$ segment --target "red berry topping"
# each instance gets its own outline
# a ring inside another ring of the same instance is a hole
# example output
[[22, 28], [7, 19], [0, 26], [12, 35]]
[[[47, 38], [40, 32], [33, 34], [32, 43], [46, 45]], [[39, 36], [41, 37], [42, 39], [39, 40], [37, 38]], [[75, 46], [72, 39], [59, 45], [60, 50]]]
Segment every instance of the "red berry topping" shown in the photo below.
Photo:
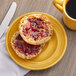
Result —
[[30, 54], [28, 55], [30, 55], [38, 53], [40, 49], [40, 45], [32, 45], [27, 43], [22, 39], [20, 35], [19, 34], [16, 38], [16, 40], [14, 44], [15, 48], [20, 52], [25, 54], [26, 55]]
[[[33, 17], [33, 18], [28, 18], [28, 21], [30, 23], [29, 25], [26, 25], [23, 27], [23, 33], [26, 36], [28, 34], [33, 37], [32, 37], [34, 40], [37, 40], [39, 37], [47, 37], [49, 33], [49, 31], [45, 29], [44, 27], [48, 25], [48, 23], [44, 22], [41, 18], [36, 18], [36, 17]], [[41, 31], [45, 29], [45, 31]], [[43, 29], [41, 30], [41, 29]], [[28, 26], [28, 27], [27, 27]]]

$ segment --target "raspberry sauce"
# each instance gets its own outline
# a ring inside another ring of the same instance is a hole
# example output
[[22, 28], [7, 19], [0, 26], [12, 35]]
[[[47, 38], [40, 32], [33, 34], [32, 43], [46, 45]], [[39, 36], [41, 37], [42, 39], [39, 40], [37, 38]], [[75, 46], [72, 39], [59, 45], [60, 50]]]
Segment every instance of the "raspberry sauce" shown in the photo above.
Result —
[[31, 45], [27, 43], [22, 39], [20, 35], [19, 34], [16, 38], [14, 45], [16, 49], [20, 52], [25, 54], [26, 55], [30, 54], [28, 55], [30, 55], [38, 53], [40, 49], [40, 45]]
[[[37, 38], [47, 37], [49, 33], [48, 28], [47, 26], [48, 26], [48, 23], [44, 22], [41, 18], [32, 17], [34, 18], [30, 18], [26, 19], [28, 20], [29, 25], [25, 25], [23, 28], [23, 32], [24, 36], [28, 35], [29, 33], [30, 37], [31, 35], [33, 39], [35, 40], [39, 39]], [[46, 29], [43, 27], [47, 27]]]

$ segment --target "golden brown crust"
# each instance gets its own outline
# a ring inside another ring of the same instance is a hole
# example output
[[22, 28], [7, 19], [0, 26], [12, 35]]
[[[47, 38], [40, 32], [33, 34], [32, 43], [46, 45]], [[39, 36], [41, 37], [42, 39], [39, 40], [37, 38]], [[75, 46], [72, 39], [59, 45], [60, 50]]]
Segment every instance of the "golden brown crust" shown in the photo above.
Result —
[[[45, 16], [40, 14], [31, 14], [33, 15], [26, 16], [23, 18], [22, 18], [20, 22], [19, 29], [20, 34], [25, 41], [30, 44], [37, 45], [42, 44], [48, 41], [51, 37], [53, 33], [53, 29], [50, 23], [48, 30], [49, 30], [49, 35], [46, 37], [41, 38], [35, 41], [33, 38], [28, 35], [26, 36], [23, 35], [23, 27], [27, 22], [27, 18], [31, 17], [35, 17], [43, 19], [45, 22], [48, 22], [49, 19]], [[50, 37], [50, 35], [51, 35], [51, 36]]]
[[24, 54], [19, 52], [14, 46], [15, 40], [16, 38], [19, 34], [18, 30], [13, 36], [11, 39], [11, 45], [15, 52], [20, 58], [25, 59], [30, 59], [36, 57], [41, 51], [44, 45], [45, 44], [41, 45], [39, 52], [35, 54], [25, 56], [27, 55]]

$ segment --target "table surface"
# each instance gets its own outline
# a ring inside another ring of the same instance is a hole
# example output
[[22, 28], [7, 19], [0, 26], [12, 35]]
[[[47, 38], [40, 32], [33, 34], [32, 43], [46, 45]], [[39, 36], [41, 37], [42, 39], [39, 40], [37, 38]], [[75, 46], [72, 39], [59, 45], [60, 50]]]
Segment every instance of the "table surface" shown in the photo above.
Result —
[[17, 3], [17, 9], [15, 14], [11, 22], [10, 23], [19, 16], [26, 13], [31, 12], [42, 12], [47, 13], [53, 16], [58, 20], [59, 20], [61, 24], [62, 24], [66, 31], [68, 40], [68, 45], [64, 56], [61, 60], [60, 62], [59, 62], [54, 66], [48, 69], [40, 71], [31, 71], [27, 74], [24, 76], [76, 76], [76, 46], [75, 48], [76, 44], [76, 31], [72, 31], [67, 28], [63, 22], [62, 18], [62, 14], [55, 8], [52, 2], [54, 1], [52, 0], [0, 0], [0, 11], [1, 9], [0, 14], [0, 24], [3, 19], [9, 8], [9, 7], [13, 1], [16, 1]]

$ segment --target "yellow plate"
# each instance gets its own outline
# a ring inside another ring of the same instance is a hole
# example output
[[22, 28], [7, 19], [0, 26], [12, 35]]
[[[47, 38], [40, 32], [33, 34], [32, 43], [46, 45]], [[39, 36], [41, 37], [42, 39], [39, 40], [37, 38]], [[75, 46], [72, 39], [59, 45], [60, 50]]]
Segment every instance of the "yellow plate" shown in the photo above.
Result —
[[58, 21], [53, 17], [44, 13], [41, 13], [42, 14], [47, 15], [48, 16], [53, 27], [54, 31], [53, 37], [48, 41], [42, 51], [36, 58], [29, 60], [24, 60], [18, 57], [12, 48], [10, 43], [12, 35], [17, 31], [18, 31], [18, 27], [19, 25], [20, 19], [26, 15], [32, 14], [35, 13], [33, 14], [38, 13], [39, 13], [41, 12], [34, 12], [30, 13], [23, 15], [19, 17], [12, 23], [7, 32], [6, 39], [6, 47], [9, 54], [12, 59], [19, 65], [24, 68], [32, 70], [41, 70], [46, 69], [53, 66], [54, 65], [62, 58], [65, 52], [67, 44], [67, 38], [66, 33], [64, 29], [60, 23], [59, 21]]

